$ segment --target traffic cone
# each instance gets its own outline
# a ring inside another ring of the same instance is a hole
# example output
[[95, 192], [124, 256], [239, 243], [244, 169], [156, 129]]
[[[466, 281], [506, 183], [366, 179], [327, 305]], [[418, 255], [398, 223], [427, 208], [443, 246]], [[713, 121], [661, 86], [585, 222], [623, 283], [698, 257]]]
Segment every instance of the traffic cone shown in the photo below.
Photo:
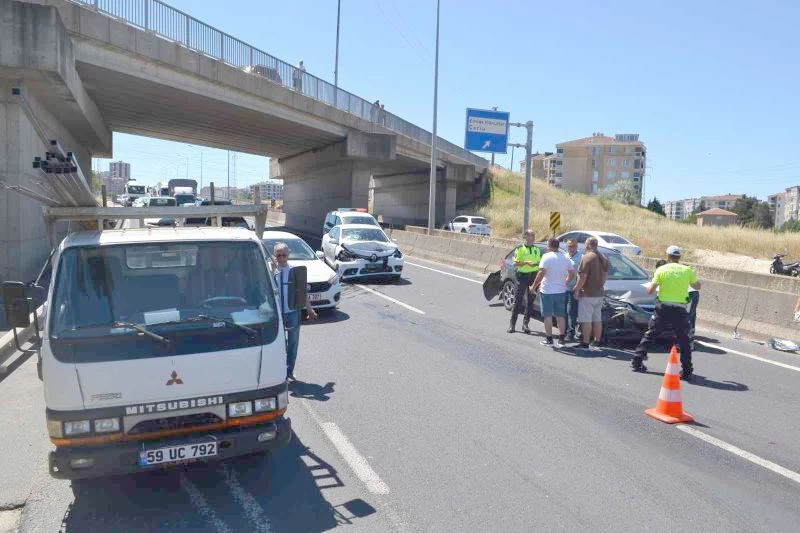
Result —
[[670, 424], [685, 422], [691, 422], [695, 420], [691, 415], [683, 411], [680, 389], [680, 380], [679, 371], [680, 367], [677, 348], [673, 345], [670, 353], [668, 362], [658, 400], [655, 408], [648, 409], [644, 412], [649, 416]]

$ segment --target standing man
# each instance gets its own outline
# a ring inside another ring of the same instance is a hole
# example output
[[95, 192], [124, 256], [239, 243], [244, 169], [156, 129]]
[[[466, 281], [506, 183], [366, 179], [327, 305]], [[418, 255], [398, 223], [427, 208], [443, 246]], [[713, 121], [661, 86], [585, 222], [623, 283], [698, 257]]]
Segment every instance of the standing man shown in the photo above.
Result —
[[[546, 338], [541, 344], [557, 349], [561, 348], [565, 340], [566, 324], [566, 313], [567, 287], [575, 275], [575, 270], [570, 259], [560, 251], [560, 242], [554, 238], [548, 240], [548, 252], [542, 256], [539, 266], [539, 270], [532, 286], [533, 293], [540, 287], [541, 311], [544, 323]], [[560, 335], [554, 343], [552, 334], [553, 318], [555, 316]]]
[[299, 92], [302, 92], [302, 85], [303, 77], [306, 71], [303, 60], [300, 60], [298, 66], [294, 69], [293, 77], [294, 89]]
[[[298, 350], [301, 318], [299, 310], [288, 309], [288, 302], [289, 272], [292, 267], [288, 264], [289, 248], [286, 243], [276, 243], [273, 250], [276, 265], [274, 276], [276, 284], [279, 289], [280, 299], [280, 304], [284, 320], [284, 328], [286, 332], [287, 366], [287, 379], [295, 382], [294, 369]], [[317, 319], [317, 314], [313, 308], [306, 303], [306, 310], [310, 320]]]
[[[567, 284], [567, 310], [566, 317], [567, 323], [566, 338], [566, 342], [574, 342], [577, 327], [578, 307], [578, 300], [574, 293], [574, 289], [577, 283], [577, 275]], [[574, 239], [567, 240], [567, 256], [570, 260], [577, 274], [583, 254], [578, 251], [577, 241]]]
[[525, 307], [522, 329], [523, 333], [530, 333], [529, 322], [533, 308], [533, 294], [530, 289], [534, 276], [538, 270], [541, 257], [541, 252], [535, 244], [535, 232], [529, 228], [524, 231], [525, 244], [517, 246], [514, 256], [514, 264], [516, 268], [516, 276], [518, 284], [516, 289], [514, 306], [511, 317], [508, 333], [514, 333], [517, 318], [524, 305]]
[[671, 326], [677, 337], [682, 368], [681, 379], [690, 381], [693, 372], [691, 346], [689, 339], [689, 317], [686, 306], [689, 301], [689, 288], [701, 289], [693, 268], [679, 263], [682, 252], [678, 246], [672, 245], [666, 249], [667, 263], [655, 270], [652, 282], [648, 285], [647, 290], [649, 294], [657, 293], [655, 310], [645, 333], [636, 349], [632, 362], [633, 372], [643, 372], [647, 370], [643, 363], [647, 356], [647, 350], [655, 335], [664, 328]]
[[604, 285], [607, 278], [609, 266], [608, 259], [597, 251], [598, 241], [595, 237], [591, 237], [586, 240], [584, 253], [579, 265], [577, 282], [573, 290], [574, 297], [578, 299], [578, 321], [581, 325], [581, 340], [580, 349], [599, 349], [602, 336], [602, 311], [604, 296]]

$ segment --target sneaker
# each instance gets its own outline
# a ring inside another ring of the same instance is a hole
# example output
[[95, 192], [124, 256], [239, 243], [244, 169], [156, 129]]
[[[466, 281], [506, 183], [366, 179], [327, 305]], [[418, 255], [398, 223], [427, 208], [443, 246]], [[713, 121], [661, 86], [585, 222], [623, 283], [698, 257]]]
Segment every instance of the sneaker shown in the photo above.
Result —
[[515, 331], [515, 326], [512, 324], [508, 327], [507, 332], [508, 333], [514, 333]]
[[680, 375], [680, 379], [689, 382], [691, 382], [693, 377], [693, 371], [689, 370], [689, 371], [682, 370]]
[[644, 364], [640, 363], [638, 365], [634, 364], [632, 367], [632, 371], [635, 372], [641, 373], [645, 373], [647, 372], [647, 368]]
[[563, 344], [561, 340], [559, 339], [555, 339], [552, 344], [553, 348], [557, 350], [562, 348], [563, 346]]
[[531, 332], [527, 323], [523, 323], [522, 328], [522, 332], [526, 334], [530, 334]]
[[590, 345], [587, 343], [580, 343], [578, 347], [579, 349], [584, 350], [588, 350], [590, 349]]
[[575, 336], [570, 334], [571, 335], [567, 335], [564, 340], [565, 343], [572, 343], [576, 342]]
[[553, 341], [552, 337], [547, 337], [546, 339], [541, 341], [541, 344], [547, 346], [551, 346], [553, 345]]
[[590, 350], [593, 351], [600, 351], [603, 349], [598, 341], [592, 341], [590, 346]]

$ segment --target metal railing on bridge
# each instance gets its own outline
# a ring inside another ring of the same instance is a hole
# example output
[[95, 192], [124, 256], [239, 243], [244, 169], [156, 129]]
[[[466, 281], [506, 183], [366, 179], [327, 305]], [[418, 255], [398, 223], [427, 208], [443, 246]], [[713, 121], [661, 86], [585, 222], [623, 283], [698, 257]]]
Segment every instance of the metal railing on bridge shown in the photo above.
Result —
[[[372, 103], [260, 50], [249, 45], [234, 37], [204, 23], [158, 0], [69, 0], [82, 6], [113, 17], [128, 24], [157, 35], [234, 67], [300, 92], [304, 95], [381, 125], [394, 132], [429, 145], [432, 139], [431, 133], [397, 116], [378, 108]], [[440, 137], [437, 142], [440, 149], [457, 155], [478, 165], [485, 166], [487, 161]]]

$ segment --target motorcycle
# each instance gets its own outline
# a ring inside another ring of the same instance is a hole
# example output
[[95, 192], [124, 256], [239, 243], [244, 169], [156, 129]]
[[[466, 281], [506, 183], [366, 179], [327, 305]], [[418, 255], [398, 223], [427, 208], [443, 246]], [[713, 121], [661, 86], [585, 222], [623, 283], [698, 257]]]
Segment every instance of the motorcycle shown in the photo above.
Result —
[[774, 274], [792, 276], [800, 276], [800, 262], [784, 263], [782, 259], [786, 254], [778, 253], [774, 255], [770, 268], [770, 273]]

